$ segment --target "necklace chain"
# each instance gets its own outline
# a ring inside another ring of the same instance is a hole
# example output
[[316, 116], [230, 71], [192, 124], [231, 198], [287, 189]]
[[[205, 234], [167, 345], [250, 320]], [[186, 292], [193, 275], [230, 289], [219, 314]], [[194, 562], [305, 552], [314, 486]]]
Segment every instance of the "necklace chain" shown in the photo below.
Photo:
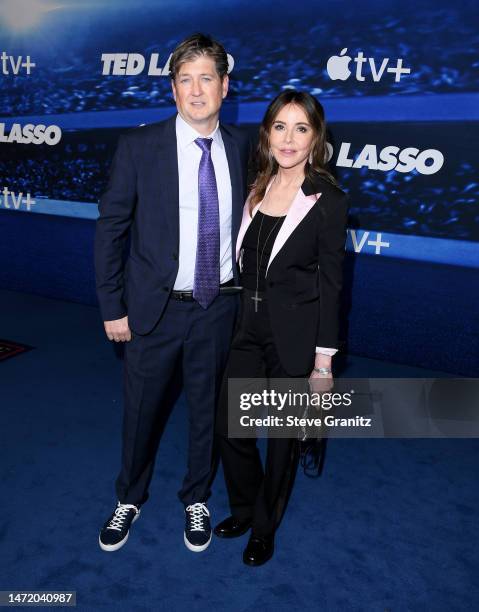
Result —
[[256, 285], [255, 296], [253, 299], [255, 302], [255, 312], [257, 312], [258, 302], [262, 299], [258, 297], [259, 279], [259, 272], [260, 268], [263, 258], [264, 251], [267, 243], [274, 230], [280, 221], [283, 217], [279, 216], [267, 236], [263, 245], [261, 252], [261, 256], [259, 256], [259, 246], [262, 227], [265, 216], [263, 212], [262, 215], [260, 225], [258, 232], [257, 244], [256, 255]]

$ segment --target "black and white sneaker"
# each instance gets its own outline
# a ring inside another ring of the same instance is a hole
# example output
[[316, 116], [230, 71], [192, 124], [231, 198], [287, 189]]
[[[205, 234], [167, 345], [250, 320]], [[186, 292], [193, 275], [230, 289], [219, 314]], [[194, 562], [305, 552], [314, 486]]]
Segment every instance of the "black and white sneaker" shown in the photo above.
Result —
[[210, 524], [210, 515], [205, 503], [196, 503], [185, 507], [185, 522], [184, 541], [187, 548], [194, 552], [200, 552], [205, 550], [210, 544], [212, 537], [212, 532]]
[[100, 533], [99, 540], [99, 544], [102, 550], [107, 551], [115, 551], [121, 548], [127, 542], [129, 535], [129, 531], [131, 524], [139, 518], [140, 510], [136, 505], [128, 504], [122, 504], [119, 502], [114, 512], [104, 525]]

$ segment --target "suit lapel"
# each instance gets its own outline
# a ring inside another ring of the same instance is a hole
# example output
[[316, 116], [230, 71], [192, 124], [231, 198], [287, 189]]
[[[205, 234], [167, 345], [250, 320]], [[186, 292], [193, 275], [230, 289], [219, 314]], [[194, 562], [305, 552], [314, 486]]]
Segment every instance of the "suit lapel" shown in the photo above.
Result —
[[296, 228], [301, 222], [317, 201], [321, 195], [320, 193], [305, 195], [302, 188], [300, 188], [291, 205], [284, 221], [275, 239], [267, 267], [266, 274], [268, 273], [269, 267], [276, 256]]
[[244, 200], [244, 192], [240, 154], [235, 140], [227, 128], [220, 124], [220, 129], [225, 149], [228, 165], [230, 177], [232, 194], [232, 221], [231, 225], [232, 235], [232, 244], [234, 244], [240, 225], [241, 219], [241, 213]]
[[[249, 210], [251, 195], [252, 197], [253, 192], [251, 192], [247, 199], [243, 209], [242, 219], [236, 243], [236, 261], [238, 261], [243, 240], [246, 232], [252, 220], [260, 206], [261, 202], [257, 203], [250, 214]], [[265, 195], [268, 192], [272, 183], [272, 179], [266, 188]]]
[[157, 149], [158, 165], [158, 178], [160, 185], [160, 191], [169, 232], [173, 239], [175, 245], [179, 245], [179, 186], [178, 161], [176, 131], [176, 114], [164, 123], [163, 132], [159, 137], [159, 141]]
[[[275, 239], [268, 263], [267, 273], [272, 262], [291, 235], [322, 195], [320, 176], [312, 181], [306, 178], [301, 187], [298, 191], [289, 209], [285, 219]], [[256, 205], [250, 216], [249, 207], [250, 193], [243, 210], [243, 216], [236, 246], [236, 258], [238, 261], [244, 236], [253, 218], [260, 206], [261, 202]], [[266, 188], [265, 196], [271, 186], [272, 179]]]

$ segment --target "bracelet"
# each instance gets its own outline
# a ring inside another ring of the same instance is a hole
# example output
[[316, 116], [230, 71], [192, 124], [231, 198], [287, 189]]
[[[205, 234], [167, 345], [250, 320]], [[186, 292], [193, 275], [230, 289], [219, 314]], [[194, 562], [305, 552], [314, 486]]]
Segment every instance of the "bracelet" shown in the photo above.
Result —
[[313, 370], [315, 372], [322, 374], [331, 374], [332, 372], [333, 371], [329, 368], [324, 367], [318, 368], [314, 367]]

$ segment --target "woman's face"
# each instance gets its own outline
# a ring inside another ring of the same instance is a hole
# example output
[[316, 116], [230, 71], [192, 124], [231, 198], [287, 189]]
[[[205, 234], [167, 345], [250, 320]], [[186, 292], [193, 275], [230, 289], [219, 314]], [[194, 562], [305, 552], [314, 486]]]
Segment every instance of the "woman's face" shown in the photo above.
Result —
[[300, 106], [290, 103], [282, 108], [274, 120], [269, 136], [271, 152], [280, 167], [287, 169], [298, 168], [304, 167], [309, 156], [315, 135], [312, 127], [304, 111]]

